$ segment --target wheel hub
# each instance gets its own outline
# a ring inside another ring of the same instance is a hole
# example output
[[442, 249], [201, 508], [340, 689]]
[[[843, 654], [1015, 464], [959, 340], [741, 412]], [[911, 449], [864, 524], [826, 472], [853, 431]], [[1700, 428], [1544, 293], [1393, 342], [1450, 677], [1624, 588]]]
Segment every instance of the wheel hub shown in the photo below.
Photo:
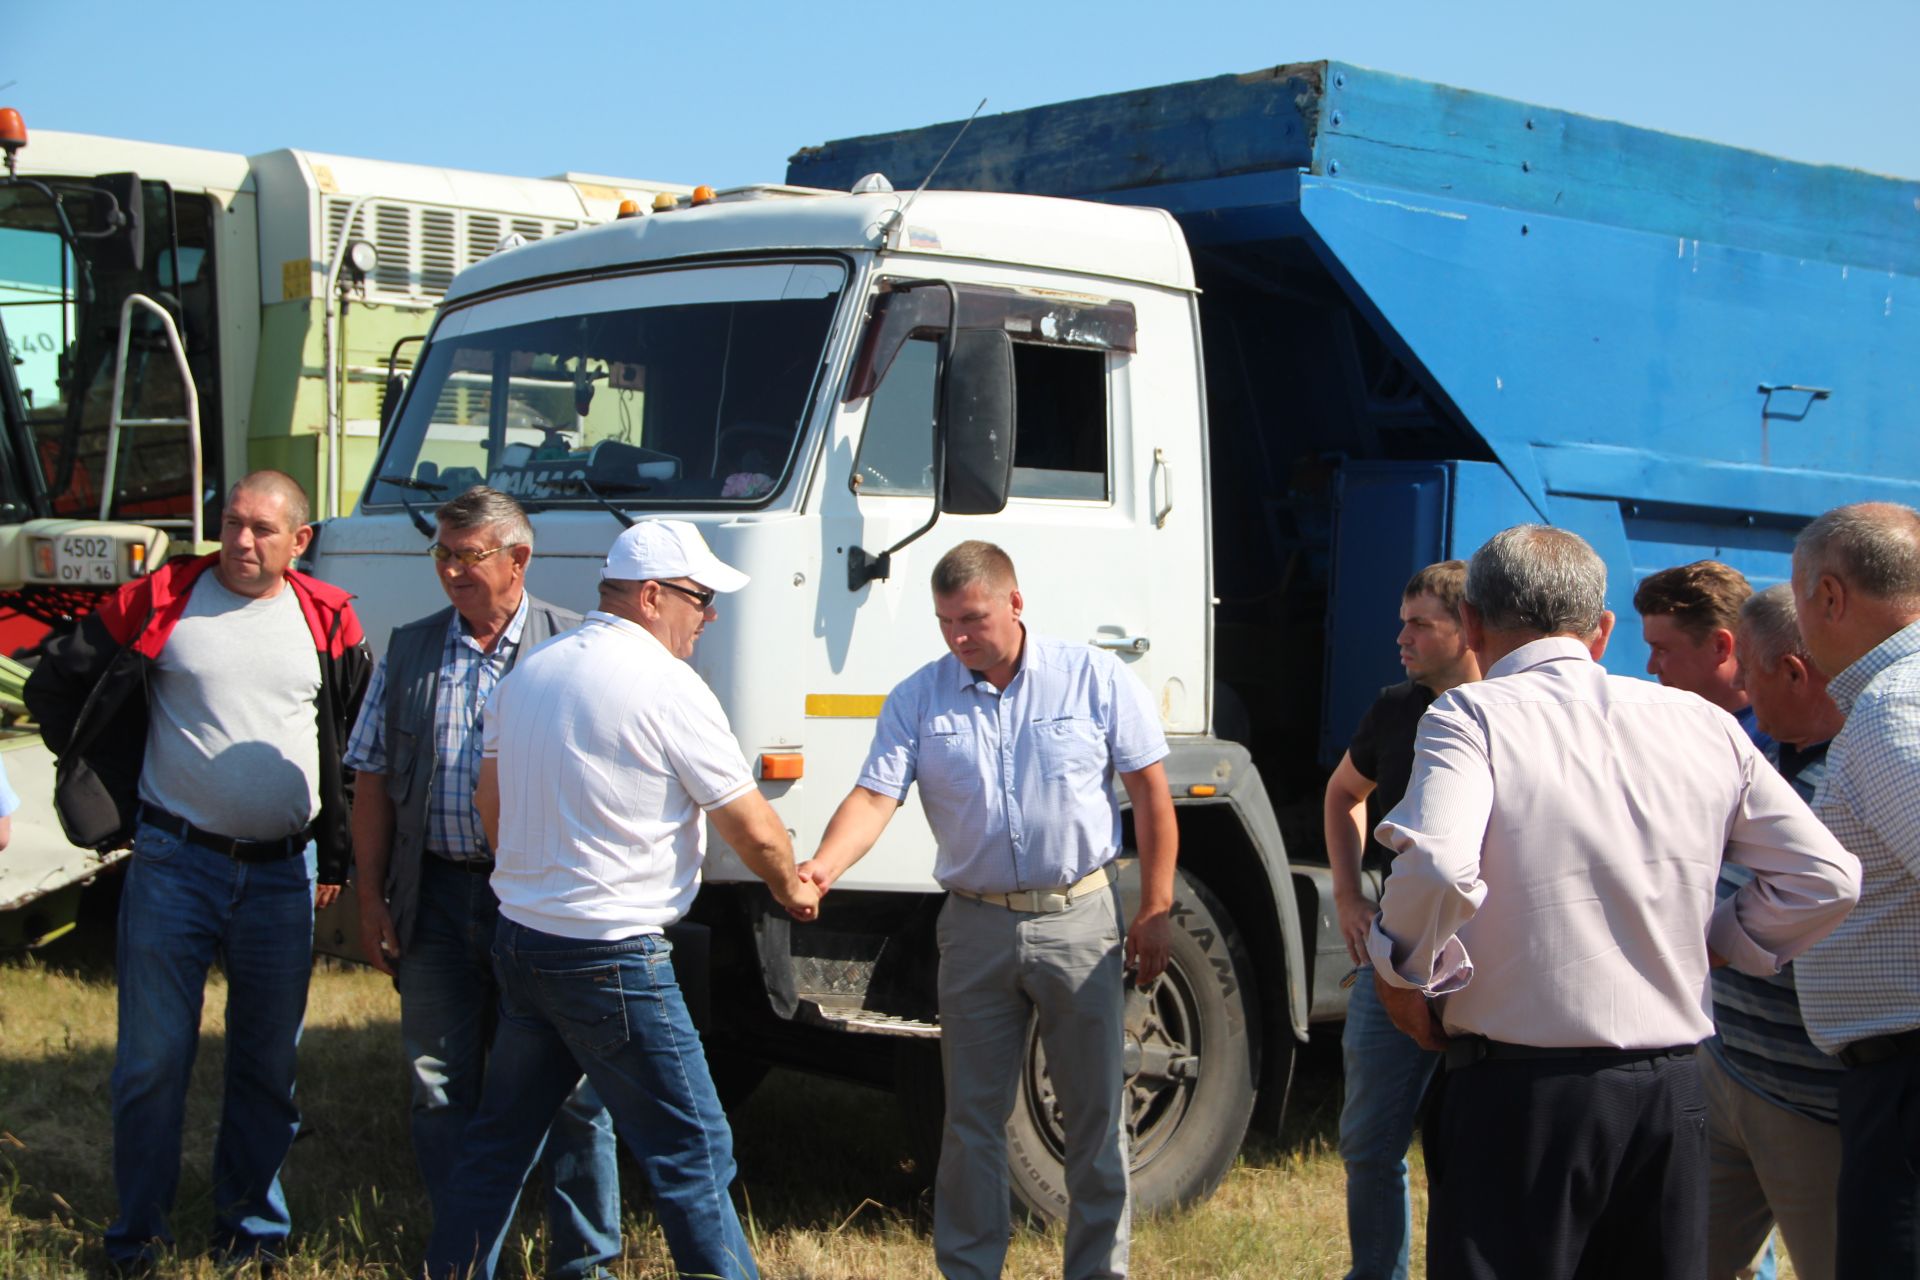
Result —
[[[1145, 992], [1129, 985], [1126, 994], [1123, 1070], [1135, 1168], [1144, 1164], [1171, 1139], [1189, 1105], [1200, 1074], [1202, 1054], [1198, 1038], [1197, 1002], [1183, 975], [1169, 969]], [[1036, 1022], [1031, 1028], [1026, 1096], [1040, 1137], [1057, 1158], [1065, 1160], [1065, 1120], [1048, 1073]]]

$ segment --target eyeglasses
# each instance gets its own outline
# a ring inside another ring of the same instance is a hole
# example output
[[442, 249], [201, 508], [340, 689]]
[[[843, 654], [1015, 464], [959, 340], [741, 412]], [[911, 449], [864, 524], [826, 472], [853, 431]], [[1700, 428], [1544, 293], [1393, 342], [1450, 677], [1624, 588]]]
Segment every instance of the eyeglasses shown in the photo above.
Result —
[[470, 549], [453, 549], [436, 540], [427, 549], [434, 560], [441, 563], [456, 559], [463, 567], [473, 568], [490, 557], [517, 544], [505, 544], [482, 551]]
[[696, 589], [683, 586], [669, 581], [655, 580], [659, 586], [673, 590], [693, 600], [703, 612], [711, 606], [717, 593], [714, 589], [704, 587]]

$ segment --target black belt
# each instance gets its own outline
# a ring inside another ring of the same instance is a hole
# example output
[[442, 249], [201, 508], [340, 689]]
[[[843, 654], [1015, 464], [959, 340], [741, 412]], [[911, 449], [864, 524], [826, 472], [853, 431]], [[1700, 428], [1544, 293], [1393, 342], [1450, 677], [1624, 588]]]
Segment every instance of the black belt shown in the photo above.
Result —
[[475, 874], [490, 873], [495, 869], [495, 860], [489, 857], [477, 858], [462, 858], [430, 854], [432, 863]]
[[139, 820], [175, 836], [242, 863], [265, 863], [281, 861], [302, 853], [311, 838], [310, 826], [275, 840], [254, 840], [237, 838], [207, 831], [174, 814], [143, 802], [139, 811]]
[[1606, 1047], [1542, 1047], [1494, 1041], [1478, 1035], [1451, 1036], [1447, 1047], [1445, 1064], [1448, 1071], [1460, 1070], [1488, 1060], [1584, 1060], [1600, 1065], [1609, 1065], [1631, 1061], [1688, 1057], [1695, 1053], [1696, 1046], [1691, 1044], [1649, 1049], [1622, 1049]]
[[1870, 1037], [1852, 1042], [1841, 1049], [1836, 1056], [1843, 1065], [1849, 1068], [1869, 1066], [1896, 1059], [1920, 1054], [1920, 1028], [1887, 1035]]

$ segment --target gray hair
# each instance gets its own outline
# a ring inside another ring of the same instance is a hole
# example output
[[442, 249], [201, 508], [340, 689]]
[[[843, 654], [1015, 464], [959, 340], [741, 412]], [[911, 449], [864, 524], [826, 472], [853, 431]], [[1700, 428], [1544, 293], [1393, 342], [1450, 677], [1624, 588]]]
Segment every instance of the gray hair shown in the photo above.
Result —
[[525, 511], [511, 496], [485, 485], [474, 485], [438, 508], [434, 516], [443, 530], [458, 531], [486, 528], [498, 529], [502, 546], [533, 545], [533, 532]]
[[1907, 607], [1920, 606], [1920, 512], [1896, 503], [1864, 502], [1834, 508], [1813, 520], [1796, 537], [1794, 549], [1795, 568], [1813, 575], [1830, 574], [1869, 597]]
[[1598, 627], [1605, 608], [1606, 566], [1590, 545], [1573, 533], [1546, 525], [1524, 524], [1501, 531], [1475, 552], [1468, 565], [1465, 600], [1480, 614], [1484, 627], [1501, 631], [1589, 637]]
[[1772, 671], [1788, 655], [1807, 657], [1797, 623], [1797, 609], [1792, 588], [1785, 583], [1774, 585], [1749, 597], [1739, 610], [1739, 645], [1743, 661], [1762, 671]]

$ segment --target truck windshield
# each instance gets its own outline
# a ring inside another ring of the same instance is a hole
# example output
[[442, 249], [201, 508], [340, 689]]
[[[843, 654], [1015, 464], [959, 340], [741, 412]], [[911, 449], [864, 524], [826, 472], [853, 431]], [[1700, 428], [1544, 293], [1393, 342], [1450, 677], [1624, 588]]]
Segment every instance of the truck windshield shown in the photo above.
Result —
[[674, 269], [569, 284], [485, 301], [444, 314], [422, 355], [400, 416], [391, 428], [365, 502], [384, 506], [426, 494], [449, 497], [481, 482], [540, 505], [592, 500], [587, 488], [627, 505], [763, 504], [784, 485], [823, 363], [827, 335], [846, 283], [846, 268], [833, 260]]

